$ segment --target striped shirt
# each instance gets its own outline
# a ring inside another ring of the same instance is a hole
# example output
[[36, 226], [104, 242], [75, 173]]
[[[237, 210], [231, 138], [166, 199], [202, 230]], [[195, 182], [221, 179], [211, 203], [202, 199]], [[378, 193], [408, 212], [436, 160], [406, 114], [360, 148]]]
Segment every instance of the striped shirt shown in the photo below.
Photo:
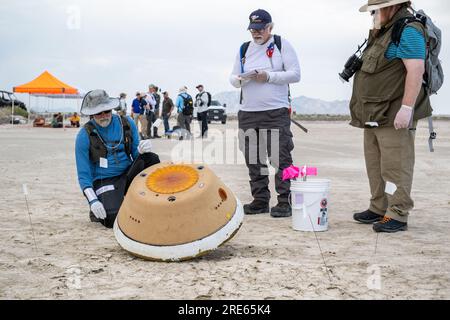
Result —
[[426, 46], [425, 39], [422, 33], [413, 27], [408, 26], [404, 30], [401, 36], [400, 42], [398, 46], [393, 43], [390, 44], [385, 54], [386, 59], [391, 60], [396, 58], [403, 59], [419, 59], [426, 60]]

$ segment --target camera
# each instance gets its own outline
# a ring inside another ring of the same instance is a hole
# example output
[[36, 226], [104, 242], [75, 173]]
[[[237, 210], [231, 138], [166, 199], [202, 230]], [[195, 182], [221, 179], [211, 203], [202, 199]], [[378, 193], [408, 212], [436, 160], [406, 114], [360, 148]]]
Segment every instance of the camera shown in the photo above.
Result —
[[363, 62], [361, 58], [362, 54], [361, 50], [365, 45], [367, 42], [367, 38], [362, 45], [358, 46], [358, 48], [356, 52], [349, 58], [345, 64], [343, 72], [339, 74], [340, 79], [344, 82], [349, 82], [350, 78], [352, 78], [355, 73], [361, 69]]
[[361, 60], [362, 59], [355, 54], [349, 58], [344, 67], [344, 68], [343, 72], [339, 74], [340, 78], [345, 82], [349, 82], [350, 78], [352, 78], [355, 73], [361, 69], [363, 61]]

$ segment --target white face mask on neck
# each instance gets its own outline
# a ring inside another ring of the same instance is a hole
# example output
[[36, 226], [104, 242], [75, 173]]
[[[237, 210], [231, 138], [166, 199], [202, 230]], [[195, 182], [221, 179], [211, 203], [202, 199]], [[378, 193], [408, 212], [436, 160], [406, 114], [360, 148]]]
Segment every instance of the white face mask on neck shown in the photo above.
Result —
[[372, 15], [373, 19], [373, 24], [372, 29], [376, 30], [380, 30], [381, 28], [381, 13], [380, 9], [376, 10], [373, 10], [376, 12]]

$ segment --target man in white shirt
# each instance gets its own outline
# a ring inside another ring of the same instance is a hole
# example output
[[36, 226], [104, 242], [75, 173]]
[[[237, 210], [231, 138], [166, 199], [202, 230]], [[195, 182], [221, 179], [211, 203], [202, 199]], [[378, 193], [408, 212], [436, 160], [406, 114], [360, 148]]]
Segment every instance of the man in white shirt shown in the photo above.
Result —
[[300, 68], [296, 52], [289, 42], [276, 35], [272, 35], [273, 24], [271, 16], [267, 11], [260, 9], [251, 13], [249, 27], [253, 40], [242, 45], [238, 53], [230, 80], [231, 84], [237, 88], [241, 88], [241, 107], [238, 114], [239, 126], [239, 141], [240, 149], [244, 154], [249, 172], [253, 202], [244, 206], [245, 214], [256, 214], [269, 212], [270, 197], [267, 158], [269, 158], [271, 165], [278, 170], [275, 177], [275, 185], [278, 196], [278, 204], [270, 209], [271, 217], [288, 217], [293, 214], [288, 200], [290, 192], [290, 181], [282, 181], [282, 171], [293, 163], [291, 153], [294, 147], [290, 126], [289, 105], [289, 84], [300, 82]]
[[208, 93], [204, 90], [204, 86], [203, 85], [199, 85], [196, 87], [199, 92], [196, 96], [196, 99], [195, 106], [197, 109], [197, 119], [199, 123], [201, 130], [201, 134], [199, 138], [206, 138], [207, 136], [208, 125], [208, 121], [207, 117], [209, 100]]
[[[149, 139], [152, 139], [152, 133], [151, 135], [152, 130], [153, 126], [152, 126], [156, 119], [155, 118], [155, 111], [156, 101], [150, 86], [149, 87], [149, 91], [146, 95], [145, 99], [147, 103], [145, 111], [145, 115], [147, 120], [147, 123], [146, 134]], [[153, 136], [154, 139], [156, 137], [154, 136]]]

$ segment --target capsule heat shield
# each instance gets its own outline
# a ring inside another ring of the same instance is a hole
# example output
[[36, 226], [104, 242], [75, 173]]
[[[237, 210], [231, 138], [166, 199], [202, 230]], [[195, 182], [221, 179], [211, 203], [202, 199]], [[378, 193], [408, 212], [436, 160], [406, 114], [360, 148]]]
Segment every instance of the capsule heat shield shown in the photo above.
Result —
[[229, 188], [205, 165], [188, 164], [178, 165], [166, 163], [161, 163], [144, 170], [135, 178], [129, 188], [114, 225], [114, 232], [117, 240], [124, 249], [135, 255], [146, 259], [162, 261], [175, 261], [192, 259], [215, 249], [222, 244], [232, 238], [241, 226], [243, 219], [243, 212], [242, 205]]

